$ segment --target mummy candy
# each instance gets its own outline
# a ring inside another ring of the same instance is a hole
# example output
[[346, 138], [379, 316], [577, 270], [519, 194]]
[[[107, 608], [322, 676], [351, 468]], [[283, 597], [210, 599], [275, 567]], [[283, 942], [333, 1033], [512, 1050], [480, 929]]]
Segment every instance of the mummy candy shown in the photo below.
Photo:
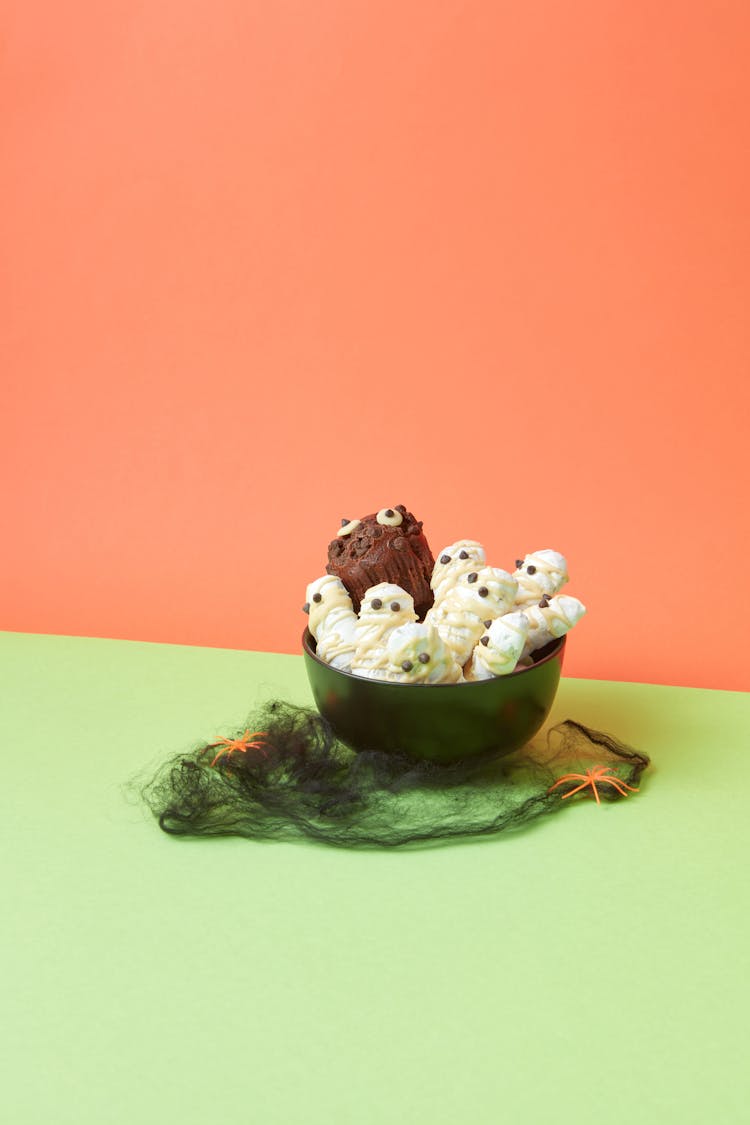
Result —
[[463, 681], [463, 671], [441, 639], [437, 630], [426, 624], [416, 622], [400, 626], [391, 632], [386, 646], [389, 665], [383, 670], [382, 677], [393, 681], [417, 684], [454, 683]]
[[352, 601], [342, 582], [336, 576], [326, 575], [308, 585], [306, 595], [306, 609], [309, 614], [308, 628], [316, 641], [316, 652], [321, 659], [335, 667], [346, 671], [350, 670], [355, 647], [355, 631], [357, 617], [353, 610]]
[[382, 670], [388, 666], [387, 642], [394, 628], [417, 621], [413, 598], [399, 586], [391, 583], [381, 583], [366, 590], [362, 600], [358, 619], [355, 628], [355, 651], [351, 667], [352, 672], [365, 677], [378, 678]]
[[516, 560], [516, 569], [513, 576], [518, 582], [518, 590], [515, 603], [517, 607], [521, 609], [539, 602], [542, 597], [556, 595], [568, 580], [567, 564], [564, 556], [553, 550], [545, 549], [526, 555], [523, 560]]
[[509, 612], [512, 608], [518, 585], [514, 578], [504, 570], [488, 567], [484, 567], [462, 576], [441, 602], [432, 608], [425, 621], [437, 628], [443, 641], [451, 650], [457, 662], [462, 666], [468, 661], [475, 646], [487, 626], [486, 622]]
[[481, 638], [473, 652], [467, 678], [473, 680], [486, 679], [510, 673], [516, 668], [528, 636], [529, 622], [524, 612], [517, 611], [509, 613], [492, 621], [487, 632]]
[[586, 612], [586, 608], [577, 598], [567, 595], [561, 595], [543, 599], [538, 605], [525, 607], [523, 611], [529, 622], [529, 632], [522, 654], [523, 659], [541, 648], [552, 640], [563, 636], [579, 621]]
[[434, 567], [430, 584], [434, 594], [435, 602], [440, 602], [463, 575], [483, 567], [486, 562], [485, 550], [480, 543], [472, 540], [460, 540], [444, 548], [438, 556]]

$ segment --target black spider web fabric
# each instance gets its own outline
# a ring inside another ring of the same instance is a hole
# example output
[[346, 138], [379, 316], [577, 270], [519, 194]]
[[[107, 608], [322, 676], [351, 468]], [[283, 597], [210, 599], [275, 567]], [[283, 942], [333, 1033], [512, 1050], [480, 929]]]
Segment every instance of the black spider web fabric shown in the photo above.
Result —
[[[597, 788], [601, 801], [617, 801], [637, 786], [651, 759], [611, 736], [568, 719], [549, 730], [545, 739], [505, 758], [489, 756], [443, 766], [391, 753], [353, 750], [336, 738], [328, 723], [316, 711], [274, 700], [248, 719], [242, 729], [264, 733], [258, 747], [218, 754], [219, 743], [204, 744], [167, 762], [138, 790], [165, 833], [180, 837], [238, 836], [258, 840], [314, 840], [335, 846], [389, 848], [454, 838], [493, 835], [519, 828], [593, 794], [586, 782], [586, 770], [603, 767], [619, 786], [600, 779]], [[571, 773], [582, 775], [553, 787], [561, 777]]]

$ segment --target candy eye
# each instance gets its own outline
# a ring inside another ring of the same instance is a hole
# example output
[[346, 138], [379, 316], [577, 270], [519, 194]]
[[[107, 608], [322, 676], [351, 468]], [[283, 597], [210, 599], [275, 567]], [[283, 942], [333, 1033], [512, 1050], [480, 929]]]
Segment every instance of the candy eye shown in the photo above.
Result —
[[408, 660], [404, 660], [401, 665], [402, 669], [407, 672], [411, 671], [413, 667], [412, 662]]
[[483, 598], [487, 597], [489, 592], [487, 586], [483, 586], [479, 588], [477, 592], [479, 596]]
[[532, 574], [536, 573], [537, 568], [533, 565], [529, 565], [528, 567], [527, 565], [527, 573], [530, 575], [534, 575]]
[[383, 606], [382, 600], [378, 598], [374, 598], [371, 602], [371, 607], [376, 610], [379, 610]]
[[359, 519], [349, 520], [342, 519], [341, 526], [337, 533], [337, 537], [345, 537], [349, 535], [359, 526], [361, 522]]
[[444, 565], [448, 564], [451, 560], [451, 556], [447, 554], [443, 554], [439, 559], [440, 563]]
[[467, 583], [471, 584], [475, 583], [478, 579], [478, 572], [470, 572], [467, 577]]
[[418, 659], [420, 663], [425, 664], [430, 661], [430, 655], [425, 652], [419, 654]]
[[398, 612], [400, 609], [400, 603], [397, 601], [393, 601], [390, 605], [390, 609], [394, 612]]
[[313, 596], [312, 601], [317, 604], [321, 602], [322, 600], [322, 595], [318, 592], [316, 592]]
[[459, 554], [459, 559], [464, 560], [468, 559], [469, 557], [469, 553], [464, 550], [462, 550]]
[[403, 522], [403, 517], [400, 511], [389, 508], [379, 510], [376, 516], [377, 523], [384, 526], [389, 526], [393, 527], [398, 526]]

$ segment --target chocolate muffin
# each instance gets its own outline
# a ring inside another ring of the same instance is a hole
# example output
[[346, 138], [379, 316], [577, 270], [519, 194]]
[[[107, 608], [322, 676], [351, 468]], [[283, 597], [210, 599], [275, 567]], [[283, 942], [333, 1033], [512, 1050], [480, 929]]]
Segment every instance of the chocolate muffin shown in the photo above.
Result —
[[382, 582], [395, 583], [412, 595], [416, 612], [421, 620], [432, 604], [433, 596], [430, 584], [434, 561], [431, 551], [422, 530], [422, 524], [402, 504], [393, 508], [386, 508], [356, 520], [342, 520], [341, 529], [329, 545], [327, 572], [340, 578], [352, 598], [355, 611], [359, 610], [361, 599], [367, 589]]

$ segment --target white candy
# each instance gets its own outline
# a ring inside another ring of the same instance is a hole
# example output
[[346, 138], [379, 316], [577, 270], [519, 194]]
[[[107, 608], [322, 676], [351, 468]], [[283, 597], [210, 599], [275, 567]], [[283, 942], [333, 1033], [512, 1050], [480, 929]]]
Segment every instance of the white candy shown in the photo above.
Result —
[[375, 678], [388, 665], [387, 642], [394, 629], [417, 620], [412, 596], [396, 584], [380, 583], [366, 591], [361, 603], [359, 615], [355, 628], [356, 647], [351, 668], [355, 674]]
[[431, 581], [435, 602], [440, 602], [463, 575], [483, 567], [486, 562], [485, 550], [481, 544], [472, 540], [459, 540], [443, 549], [437, 557], [433, 570]]
[[586, 614], [586, 608], [577, 598], [567, 595], [560, 595], [551, 598], [548, 605], [544, 606], [537, 605], [524, 608], [523, 612], [529, 621], [529, 634], [521, 657], [526, 657], [541, 648], [552, 640], [563, 636]]
[[415, 622], [398, 627], [390, 634], [387, 644], [388, 664], [383, 677], [393, 681], [415, 684], [452, 683], [463, 681], [462, 670], [441, 638], [437, 630], [427, 624]]
[[325, 575], [308, 585], [306, 595], [309, 611], [308, 627], [316, 642], [316, 651], [319, 658], [337, 668], [346, 671], [350, 670], [355, 647], [355, 630], [357, 619], [350, 596], [340, 579], [332, 575]]
[[474, 680], [486, 679], [507, 674], [515, 669], [521, 656], [529, 631], [529, 622], [524, 612], [512, 612], [494, 620], [473, 651], [470, 670], [467, 678]]
[[517, 582], [506, 571], [488, 566], [462, 576], [442, 601], [431, 610], [425, 620], [437, 628], [443, 641], [451, 650], [457, 662], [462, 666], [469, 660], [473, 650], [485, 628], [485, 621], [494, 619], [510, 611], [517, 589]]
[[528, 554], [514, 573], [486, 566], [484, 546], [473, 540], [459, 540], [440, 551], [430, 580], [435, 600], [422, 625], [418, 623], [412, 596], [398, 585], [383, 582], [365, 591], [358, 617], [346, 588], [338, 577], [326, 574], [308, 585], [309, 629], [316, 642], [318, 657], [332, 666], [361, 676], [410, 683], [461, 682], [465, 664], [467, 679], [483, 679], [506, 674], [531, 662], [531, 654], [568, 632], [587, 611], [578, 599], [557, 593], [568, 580], [567, 562], [561, 554], [548, 548]]
[[521, 608], [538, 603], [544, 595], [552, 596], [558, 593], [568, 579], [567, 563], [563, 555], [553, 550], [545, 549], [525, 555], [522, 565], [515, 570], [513, 575], [519, 584], [515, 602], [517, 608]]
[[308, 628], [316, 641], [320, 639], [321, 628], [325, 633], [327, 626], [327, 618], [334, 609], [344, 610], [354, 615], [352, 600], [341, 579], [335, 576], [326, 574], [310, 583], [306, 590], [306, 600], [309, 612]]

